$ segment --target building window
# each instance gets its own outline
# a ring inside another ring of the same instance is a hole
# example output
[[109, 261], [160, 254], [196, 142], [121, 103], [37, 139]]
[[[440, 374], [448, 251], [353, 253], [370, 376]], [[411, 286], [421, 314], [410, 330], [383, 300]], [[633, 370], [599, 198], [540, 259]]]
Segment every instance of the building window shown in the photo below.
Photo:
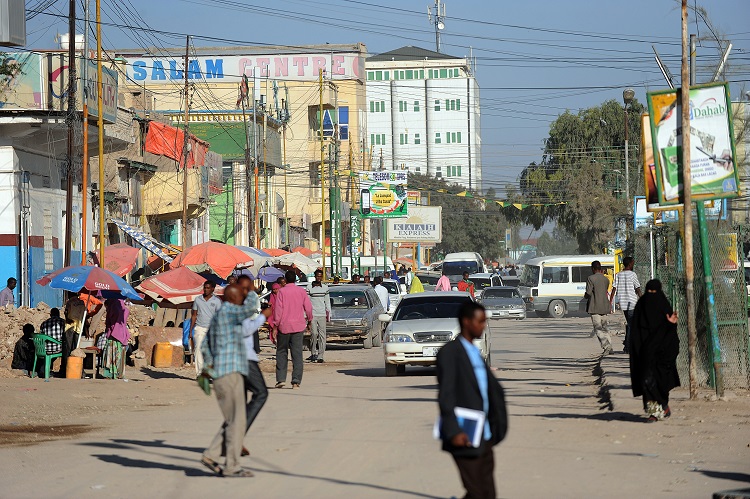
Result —
[[420, 108], [419, 103], [419, 101], [414, 101], [414, 110], [415, 112], [419, 112]]
[[433, 78], [433, 71], [434, 70], [430, 69], [428, 71], [428, 78], [431, 79]]
[[456, 110], [459, 111], [460, 111], [460, 99], [457, 99], [456, 102]]
[[451, 142], [451, 134], [452, 133], [448, 132], [446, 134], [446, 143], [450, 144]]
[[453, 98], [450, 102], [451, 109], [449, 110], [454, 111], [456, 110], [456, 100], [454, 99]]
[[458, 132], [457, 135], [457, 142], [460, 143], [462, 142], [461, 136], [461, 132]]
[[445, 101], [445, 109], [446, 111], [450, 111], [451, 110], [450, 105], [450, 101], [451, 100], [447, 99]]
[[447, 69], [444, 68], [439, 70], [440, 78], [446, 78], [448, 77], [447, 73]]
[[452, 141], [453, 143], [460, 142], [460, 141], [455, 140], [457, 139], [456, 134], [454, 131], [451, 135]]
[[420, 79], [424, 79], [424, 70], [419, 70], [419, 77]]
[[401, 133], [403, 134], [399, 134], [399, 139], [400, 145], [403, 145], [408, 144], [408, 134], [406, 133]]
[[381, 101], [380, 106], [380, 112], [385, 112], [386, 110], [385, 105], [385, 101]]
[[381, 81], [383, 76], [382, 71], [376, 71], [375, 73], [375, 77], [376, 81]]
[[382, 145], [381, 142], [381, 134], [377, 134], [376, 136], [376, 140], [375, 144], [378, 145]]
[[371, 134], [371, 139], [370, 144], [373, 145], [375, 144], [375, 134]]
[[386, 145], [386, 136], [385, 134], [381, 134], [382, 145]]
[[408, 102], [406, 101], [399, 101], [399, 110], [400, 112], [404, 112], [408, 111]]
[[405, 79], [405, 71], [399, 71], [399, 74], [401, 80]]
[[394, 71], [394, 78], [395, 80], [399, 80], [400, 79], [399, 76], [399, 71]]
[[420, 173], [421, 171], [421, 167], [418, 166], [416, 167], [415, 168], [416, 173]]
[[383, 79], [387, 81], [390, 80], [390, 71], [384, 71], [384, 77]]
[[421, 140], [420, 135], [419, 133], [415, 133], [414, 139], [414, 143], [418, 145], [421, 144]]
[[368, 81], [372, 81], [373, 79], [373, 73], [372, 71], [368, 71], [367, 74], [367, 79]]
[[370, 101], [370, 112], [373, 113], [375, 112], [375, 103], [374, 101]]
[[447, 166], [446, 171], [446, 176], [449, 177], [461, 177], [462, 173], [462, 168], [461, 166], [457, 166], [453, 165], [455, 166]]
[[406, 75], [406, 79], [410, 80], [413, 79], [414, 79], [413, 72], [413, 70], [407, 70], [405, 71]]
[[441, 142], [441, 136], [440, 132], [436, 132], [435, 135], [435, 142], [436, 144], [440, 144]]
[[442, 178], [442, 168], [441, 166], [437, 166], [436, 168], [436, 172], [435, 177], [438, 178]]
[[459, 70], [460, 69], [456, 68], [454, 70], [454, 77], [459, 77]]
[[435, 100], [435, 111], [440, 111], [440, 100]]

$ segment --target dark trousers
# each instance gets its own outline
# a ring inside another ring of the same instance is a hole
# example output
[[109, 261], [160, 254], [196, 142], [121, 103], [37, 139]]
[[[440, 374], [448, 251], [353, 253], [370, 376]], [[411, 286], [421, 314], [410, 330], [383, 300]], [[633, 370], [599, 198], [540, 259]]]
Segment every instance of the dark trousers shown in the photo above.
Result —
[[293, 365], [292, 372], [292, 384], [301, 384], [303, 373], [303, 341], [304, 331], [295, 333], [285, 334], [279, 333], [277, 339], [276, 364], [276, 379], [277, 383], [286, 381], [289, 351], [291, 350], [291, 356]]
[[623, 310], [624, 315], [626, 322], [626, 332], [624, 342], [624, 348], [626, 351], [630, 351], [630, 338], [631, 324], [633, 319], [634, 313], [634, 308], [627, 310]]
[[261, 372], [259, 366], [258, 362], [252, 361], [248, 361], [248, 374], [245, 381], [246, 390], [252, 393], [252, 399], [247, 403], [246, 410], [246, 433], [264, 405], [268, 397], [268, 390]]
[[488, 442], [484, 442], [482, 453], [479, 457], [461, 457], [453, 456], [460, 473], [461, 479], [466, 490], [465, 499], [496, 499], [496, 494], [494, 480], [494, 456], [492, 447]]

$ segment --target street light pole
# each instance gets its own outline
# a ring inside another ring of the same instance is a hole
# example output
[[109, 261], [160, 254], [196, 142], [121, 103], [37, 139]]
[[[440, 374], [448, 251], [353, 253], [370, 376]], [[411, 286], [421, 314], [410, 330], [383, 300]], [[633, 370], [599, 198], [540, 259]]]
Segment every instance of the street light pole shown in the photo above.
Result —
[[632, 88], [628, 88], [623, 91], [623, 99], [625, 106], [624, 110], [625, 126], [625, 197], [628, 204], [628, 213], [632, 215], [632, 204], [630, 201], [629, 176], [629, 133], [628, 112], [628, 108], [634, 97], [635, 93]]

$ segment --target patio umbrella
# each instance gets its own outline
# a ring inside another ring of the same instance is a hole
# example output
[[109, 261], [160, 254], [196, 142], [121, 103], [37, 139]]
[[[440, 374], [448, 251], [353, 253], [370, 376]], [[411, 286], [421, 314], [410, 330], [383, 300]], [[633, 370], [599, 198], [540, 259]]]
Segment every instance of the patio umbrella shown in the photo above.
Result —
[[281, 249], [275, 248], [264, 248], [263, 251], [269, 255], [273, 257], [277, 257], [283, 255], [288, 254], [290, 253], [286, 251]]
[[287, 266], [296, 268], [305, 274], [310, 274], [322, 266], [318, 262], [299, 253], [290, 253], [273, 258], [274, 264]]
[[85, 290], [90, 291], [101, 291], [107, 298], [108, 294], [118, 294], [125, 298], [133, 300], [140, 300], [141, 298], [132, 286], [119, 276], [108, 270], [93, 266], [79, 266], [66, 267], [44, 276], [35, 282], [40, 285], [64, 290], [75, 293], [79, 293]]
[[203, 288], [206, 278], [192, 271], [186, 267], [180, 267], [175, 269], [155, 275], [144, 280], [137, 288], [146, 295], [162, 305], [168, 305], [177, 306], [194, 302], [195, 298], [203, 293]]
[[284, 277], [284, 272], [280, 270], [273, 267], [262, 267], [258, 273], [257, 278], [266, 282], [274, 282], [280, 277]]
[[253, 266], [253, 259], [244, 252], [233, 246], [222, 243], [212, 242], [206, 242], [191, 247], [185, 250], [170, 263], [170, 267], [173, 269], [184, 266], [195, 272], [200, 272], [209, 271], [224, 279], [228, 277], [235, 268], [243, 268]]
[[[112, 245], [104, 247], [105, 257], [105, 264], [104, 268], [122, 277], [132, 271], [136, 263], [140, 250], [124, 243]], [[100, 250], [94, 254], [94, 261], [98, 266], [100, 261]]]
[[253, 275], [257, 274], [262, 267], [272, 264], [272, 256], [262, 250], [253, 247], [245, 246], [234, 246], [244, 252], [253, 259], [253, 265], [246, 268], [251, 271]]
[[292, 248], [292, 253], [298, 253], [303, 255], [309, 258], [311, 258], [313, 253], [309, 248], [301, 247], [303, 246], [299, 246], [293, 249]]

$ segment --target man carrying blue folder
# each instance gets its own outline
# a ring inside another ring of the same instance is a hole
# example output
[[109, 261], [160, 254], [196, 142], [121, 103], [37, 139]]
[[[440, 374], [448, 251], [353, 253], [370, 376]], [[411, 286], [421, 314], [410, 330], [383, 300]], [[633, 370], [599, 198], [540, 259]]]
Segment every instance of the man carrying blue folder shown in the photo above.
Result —
[[458, 317], [462, 331], [455, 339], [441, 348], [437, 357], [437, 373], [439, 388], [438, 400], [440, 412], [440, 437], [443, 442], [443, 450], [451, 453], [458, 468], [466, 492], [465, 499], [495, 498], [493, 446], [504, 439], [507, 429], [507, 415], [502, 387], [482, 358], [479, 349], [473, 344], [473, 340], [480, 338], [485, 329], [487, 320], [484, 307], [472, 301], [468, 301], [459, 308]]

